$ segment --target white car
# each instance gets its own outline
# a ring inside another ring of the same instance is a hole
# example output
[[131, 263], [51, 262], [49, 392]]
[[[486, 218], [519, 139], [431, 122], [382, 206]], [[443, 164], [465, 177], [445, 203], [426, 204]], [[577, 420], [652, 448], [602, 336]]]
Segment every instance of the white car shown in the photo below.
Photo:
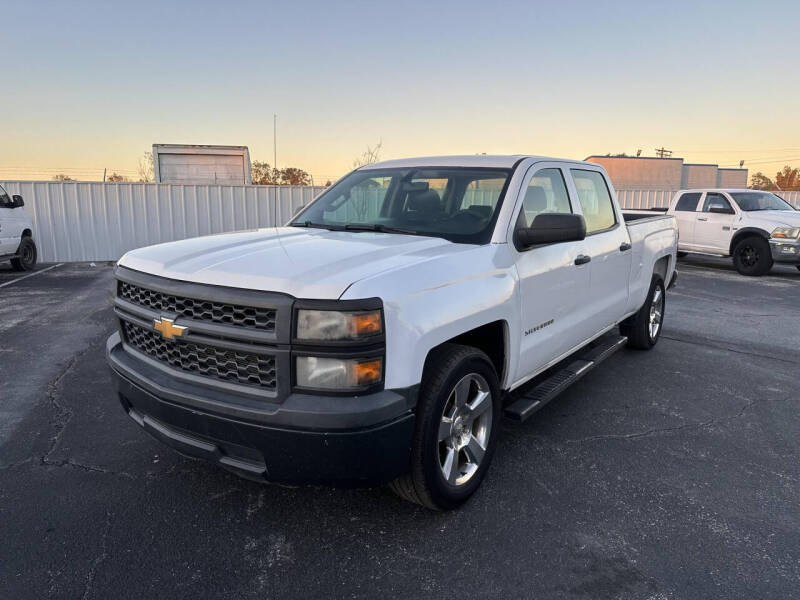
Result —
[[131, 418], [149, 433], [185, 454], [206, 458], [247, 477], [268, 481], [358, 484], [389, 482], [399, 495], [432, 508], [449, 509], [466, 500], [479, 486], [494, 453], [502, 415], [522, 421], [624, 344], [640, 349], [653, 348], [662, 332], [666, 289], [675, 277], [677, 230], [673, 217], [652, 214], [627, 226], [605, 171], [597, 164], [530, 156], [452, 156], [388, 161], [358, 168], [325, 191], [284, 227], [197, 238], [134, 250], [119, 260], [114, 305], [119, 327], [106, 346], [119, 398]]
[[34, 269], [37, 259], [37, 249], [32, 236], [33, 227], [30, 219], [23, 208], [24, 202], [20, 195], [9, 196], [4, 188], [0, 184], [0, 261], [9, 260], [15, 269], [21, 271]]
[[791, 205], [772, 192], [746, 189], [708, 189], [704, 190], [682, 190], [675, 195], [667, 212], [676, 218], [680, 232], [679, 249], [680, 253], [699, 253], [733, 257], [734, 266], [740, 274], [757, 276], [766, 274], [775, 262], [795, 264], [800, 270], [800, 213]]

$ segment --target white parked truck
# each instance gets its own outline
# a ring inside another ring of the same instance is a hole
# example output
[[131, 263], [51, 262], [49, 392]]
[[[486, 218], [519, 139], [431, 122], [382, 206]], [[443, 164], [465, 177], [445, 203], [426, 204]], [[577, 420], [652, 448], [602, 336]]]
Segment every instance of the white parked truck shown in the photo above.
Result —
[[37, 259], [37, 249], [32, 236], [33, 229], [31, 220], [23, 208], [24, 204], [23, 198], [18, 195], [10, 196], [0, 184], [0, 261], [9, 260], [15, 270], [22, 271], [34, 269]]
[[677, 192], [666, 212], [676, 218], [679, 229], [679, 253], [699, 253], [732, 257], [733, 263], [738, 272], [744, 275], [758, 276], [766, 274], [775, 263], [787, 263], [796, 265], [800, 270], [800, 211], [772, 192], [746, 189], [708, 189], [704, 190], [684, 190]]
[[361, 167], [331, 186], [283, 227], [190, 239], [131, 251], [118, 262], [114, 303], [119, 329], [108, 341], [107, 351], [121, 403], [132, 419], [149, 433], [186, 454], [207, 458], [244, 476], [267, 481], [357, 484], [389, 482], [399, 495], [434, 509], [451, 509], [467, 499], [480, 484], [494, 454], [502, 415], [522, 421], [623, 345], [649, 350], [659, 340], [664, 316], [665, 290], [675, 277], [677, 230], [673, 216], [652, 215], [627, 225], [607, 176], [598, 164], [531, 156], [451, 156], [388, 161]]

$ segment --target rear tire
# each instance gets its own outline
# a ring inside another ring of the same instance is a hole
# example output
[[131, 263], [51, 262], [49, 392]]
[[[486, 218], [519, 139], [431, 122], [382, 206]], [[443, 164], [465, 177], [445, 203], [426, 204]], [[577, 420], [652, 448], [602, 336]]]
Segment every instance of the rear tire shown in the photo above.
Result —
[[435, 351], [426, 362], [416, 413], [416, 424], [409, 472], [390, 483], [390, 488], [402, 498], [434, 510], [449, 510], [461, 505], [477, 490], [490, 464], [496, 445], [501, 419], [501, 401], [497, 375], [489, 358], [481, 351], [471, 347], [454, 344], [446, 344]]
[[653, 275], [650, 288], [645, 302], [636, 314], [630, 317], [620, 324], [620, 333], [628, 338], [627, 347], [642, 350], [648, 350], [655, 346], [660, 337], [663, 326], [663, 320], [665, 312], [665, 301], [666, 297], [663, 280], [658, 276]]
[[763, 238], [759, 236], [750, 236], [744, 238], [737, 243], [733, 251], [733, 262], [734, 266], [739, 273], [746, 276], [763, 276], [770, 270], [773, 264], [769, 243]]
[[18, 271], [29, 271], [34, 269], [37, 261], [38, 254], [36, 246], [31, 237], [23, 237], [17, 250], [17, 258], [10, 259], [13, 268]]

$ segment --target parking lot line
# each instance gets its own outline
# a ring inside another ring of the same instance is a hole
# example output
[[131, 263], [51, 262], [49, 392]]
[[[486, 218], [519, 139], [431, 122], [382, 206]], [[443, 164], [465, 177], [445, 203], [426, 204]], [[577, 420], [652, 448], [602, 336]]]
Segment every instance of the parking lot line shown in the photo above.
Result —
[[63, 265], [63, 263], [59, 263], [43, 269], [17, 278], [11, 281], [0, 284], [0, 288], [8, 286], [23, 280], [40, 274], [48, 271], [55, 268]]

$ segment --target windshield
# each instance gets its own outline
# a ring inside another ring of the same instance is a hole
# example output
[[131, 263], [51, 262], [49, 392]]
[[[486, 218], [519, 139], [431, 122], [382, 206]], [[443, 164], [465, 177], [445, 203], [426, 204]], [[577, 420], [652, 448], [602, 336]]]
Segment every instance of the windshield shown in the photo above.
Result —
[[791, 211], [795, 210], [791, 205], [773, 193], [765, 192], [735, 192], [730, 194], [734, 199], [743, 211], [757, 211], [768, 210]]
[[481, 244], [489, 242], [511, 171], [502, 169], [462, 168], [436, 168], [372, 169], [354, 171], [324, 193], [292, 221], [290, 225], [339, 229], [376, 231], [442, 237], [454, 242]]

